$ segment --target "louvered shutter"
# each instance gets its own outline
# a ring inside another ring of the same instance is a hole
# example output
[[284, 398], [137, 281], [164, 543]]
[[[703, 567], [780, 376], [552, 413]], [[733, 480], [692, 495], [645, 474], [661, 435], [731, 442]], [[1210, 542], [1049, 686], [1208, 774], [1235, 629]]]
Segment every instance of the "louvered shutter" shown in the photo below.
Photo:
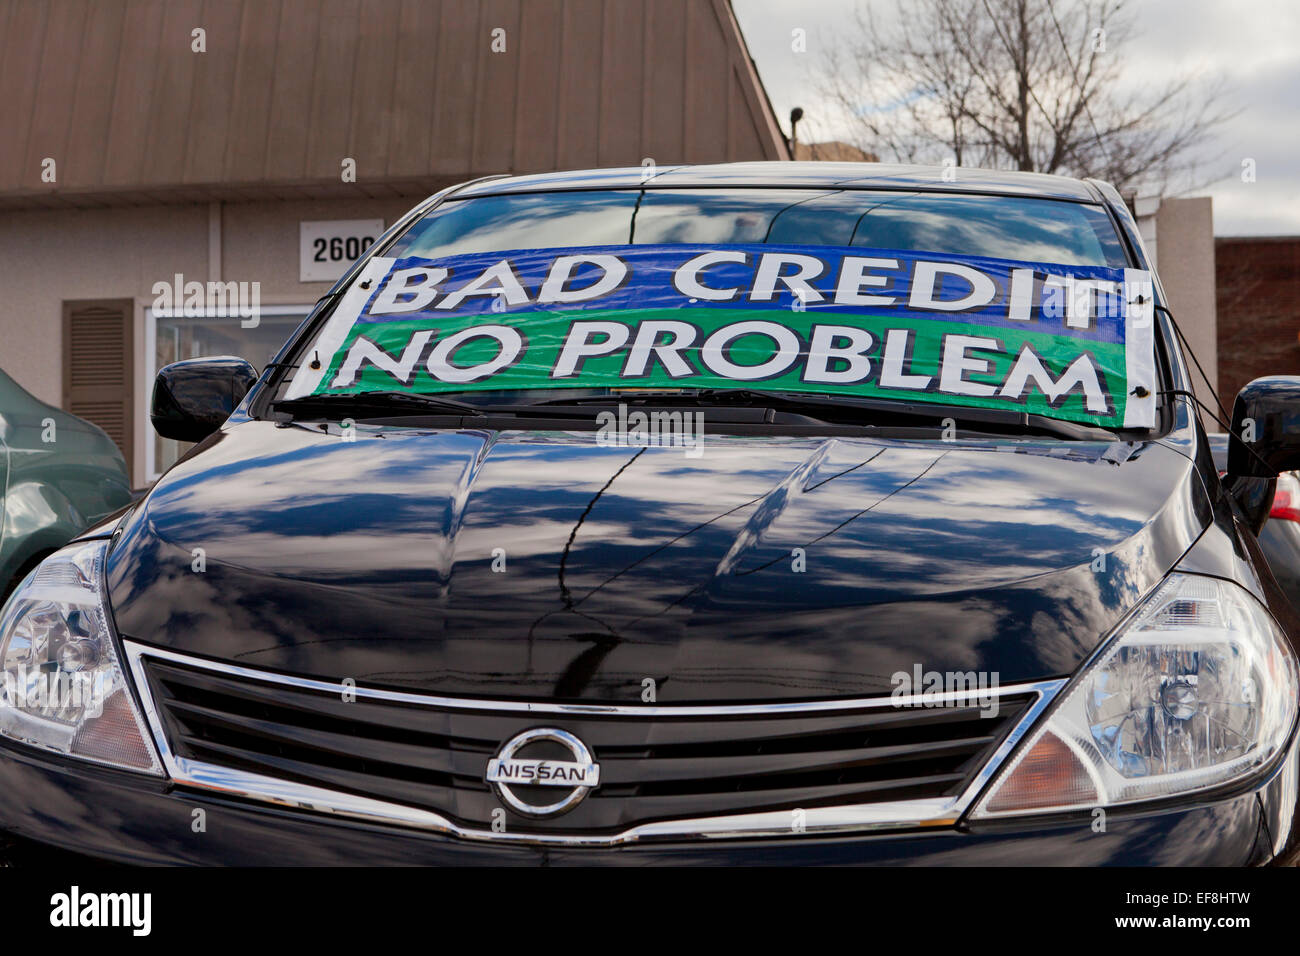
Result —
[[63, 308], [63, 406], [66, 410], [99, 426], [110, 436], [131, 464], [133, 448], [132, 345], [133, 305], [131, 300], [65, 302]]

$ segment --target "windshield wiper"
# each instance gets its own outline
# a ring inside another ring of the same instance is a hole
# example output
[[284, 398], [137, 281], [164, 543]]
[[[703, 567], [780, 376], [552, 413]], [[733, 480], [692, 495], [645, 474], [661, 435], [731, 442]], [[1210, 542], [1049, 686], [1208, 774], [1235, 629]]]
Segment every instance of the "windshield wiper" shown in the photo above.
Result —
[[815, 393], [739, 388], [703, 388], [696, 391], [680, 390], [642, 391], [540, 401], [537, 405], [590, 405], [645, 404], [715, 406], [763, 406], [811, 415], [824, 421], [849, 420], [853, 423], [914, 428], [921, 420], [938, 423], [950, 418], [964, 430], [1003, 434], [1048, 435], [1077, 440], [1115, 440], [1118, 436], [1109, 429], [1009, 409], [983, 408], [847, 396], [831, 396]]
[[370, 411], [426, 412], [431, 411], [451, 412], [475, 416], [483, 416], [489, 413], [484, 407], [469, 403], [436, 396], [392, 391], [366, 391], [348, 394], [311, 395], [295, 399], [275, 401], [274, 408], [292, 411], [309, 411], [315, 409], [339, 410], [349, 407]]
[[848, 396], [831, 396], [815, 393], [739, 388], [703, 388], [695, 390], [657, 390], [547, 399], [529, 403], [483, 406], [441, 396], [393, 391], [370, 391], [348, 394], [318, 395], [274, 402], [274, 407], [292, 415], [322, 411], [333, 414], [347, 408], [365, 414], [377, 413], [396, 414], [447, 413], [470, 417], [545, 418], [552, 414], [562, 416], [582, 406], [644, 405], [749, 408], [764, 407], [803, 415], [825, 423], [914, 430], [923, 427], [939, 428], [950, 418], [962, 431], [999, 434], [1044, 435], [1076, 440], [1113, 441], [1120, 437], [1110, 429], [1007, 409], [992, 409]]

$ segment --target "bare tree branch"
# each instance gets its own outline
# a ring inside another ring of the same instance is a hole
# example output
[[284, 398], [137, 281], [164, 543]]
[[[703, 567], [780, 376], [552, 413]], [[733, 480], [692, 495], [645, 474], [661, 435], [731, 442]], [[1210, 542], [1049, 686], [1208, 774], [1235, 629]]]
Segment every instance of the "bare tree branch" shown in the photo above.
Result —
[[911, 0], [884, 24], [868, 5], [857, 9], [854, 27], [828, 58], [818, 86], [847, 115], [856, 147], [896, 161], [979, 165], [1104, 179], [1126, 192], [1161, 193], [1196, 180], [1212, 132], [1230, 115], [1222, 82], [1196, 83], [1188, 76], [1173, 77], [1157, 88], [1125, 89], [1121, 48], [1133, 49], [1134, 22], [1123, 0]]

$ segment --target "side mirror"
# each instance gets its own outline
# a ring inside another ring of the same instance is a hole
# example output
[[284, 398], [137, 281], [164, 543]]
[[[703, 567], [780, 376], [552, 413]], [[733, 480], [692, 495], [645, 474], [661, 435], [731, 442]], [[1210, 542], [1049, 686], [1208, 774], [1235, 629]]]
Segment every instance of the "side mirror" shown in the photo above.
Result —
[[159, 371], [155, 380], [152, 398], [151, 421], [156, 431], [163, 437], [188, 442], [199, 442], [220, 428], [256, 382], [257, 375], [253, 367], [243, 359], [231, 356], [219, 356], [191, 359], [169, 364]]
[[1226, 485], [1257, 532], [1262, 528], [1272, 504], [1277, 476], [1281, 472], [1300, 469], [1300, 376], [1271, 376], [1254, 380], [1242, 389], [1234, 402], [1228, 452]]

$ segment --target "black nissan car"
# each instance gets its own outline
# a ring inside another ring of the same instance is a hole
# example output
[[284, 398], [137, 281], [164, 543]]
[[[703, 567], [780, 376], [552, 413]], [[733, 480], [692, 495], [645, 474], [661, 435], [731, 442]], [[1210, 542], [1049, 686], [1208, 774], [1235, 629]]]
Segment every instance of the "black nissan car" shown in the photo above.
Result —
[[1300, 467], [1300, 378], [1259, 379], [1236, 396], [1226, 476], [1218, 476], [1192, 395], [1188, 356], [1127, 208], [1110, 185], [1048, 176], [855, 164], [757, 163], [489, 178], [439, 192], [403, 217], [344, 275], [263, 371], [233, 356], [181, 361], [158, 374], [151, 415], [161, 435], [198, 444], [139, 501], [38, 565], [1, 611], [0, 824], [15, 859], [56, 849], [126, 863], [309, 864], [828, 863], [1246, 865], [1294, 862], [1297, 848], [1297, 622], [1260, 554], [1255, 533], [1269, 513], [1277, 472]]

